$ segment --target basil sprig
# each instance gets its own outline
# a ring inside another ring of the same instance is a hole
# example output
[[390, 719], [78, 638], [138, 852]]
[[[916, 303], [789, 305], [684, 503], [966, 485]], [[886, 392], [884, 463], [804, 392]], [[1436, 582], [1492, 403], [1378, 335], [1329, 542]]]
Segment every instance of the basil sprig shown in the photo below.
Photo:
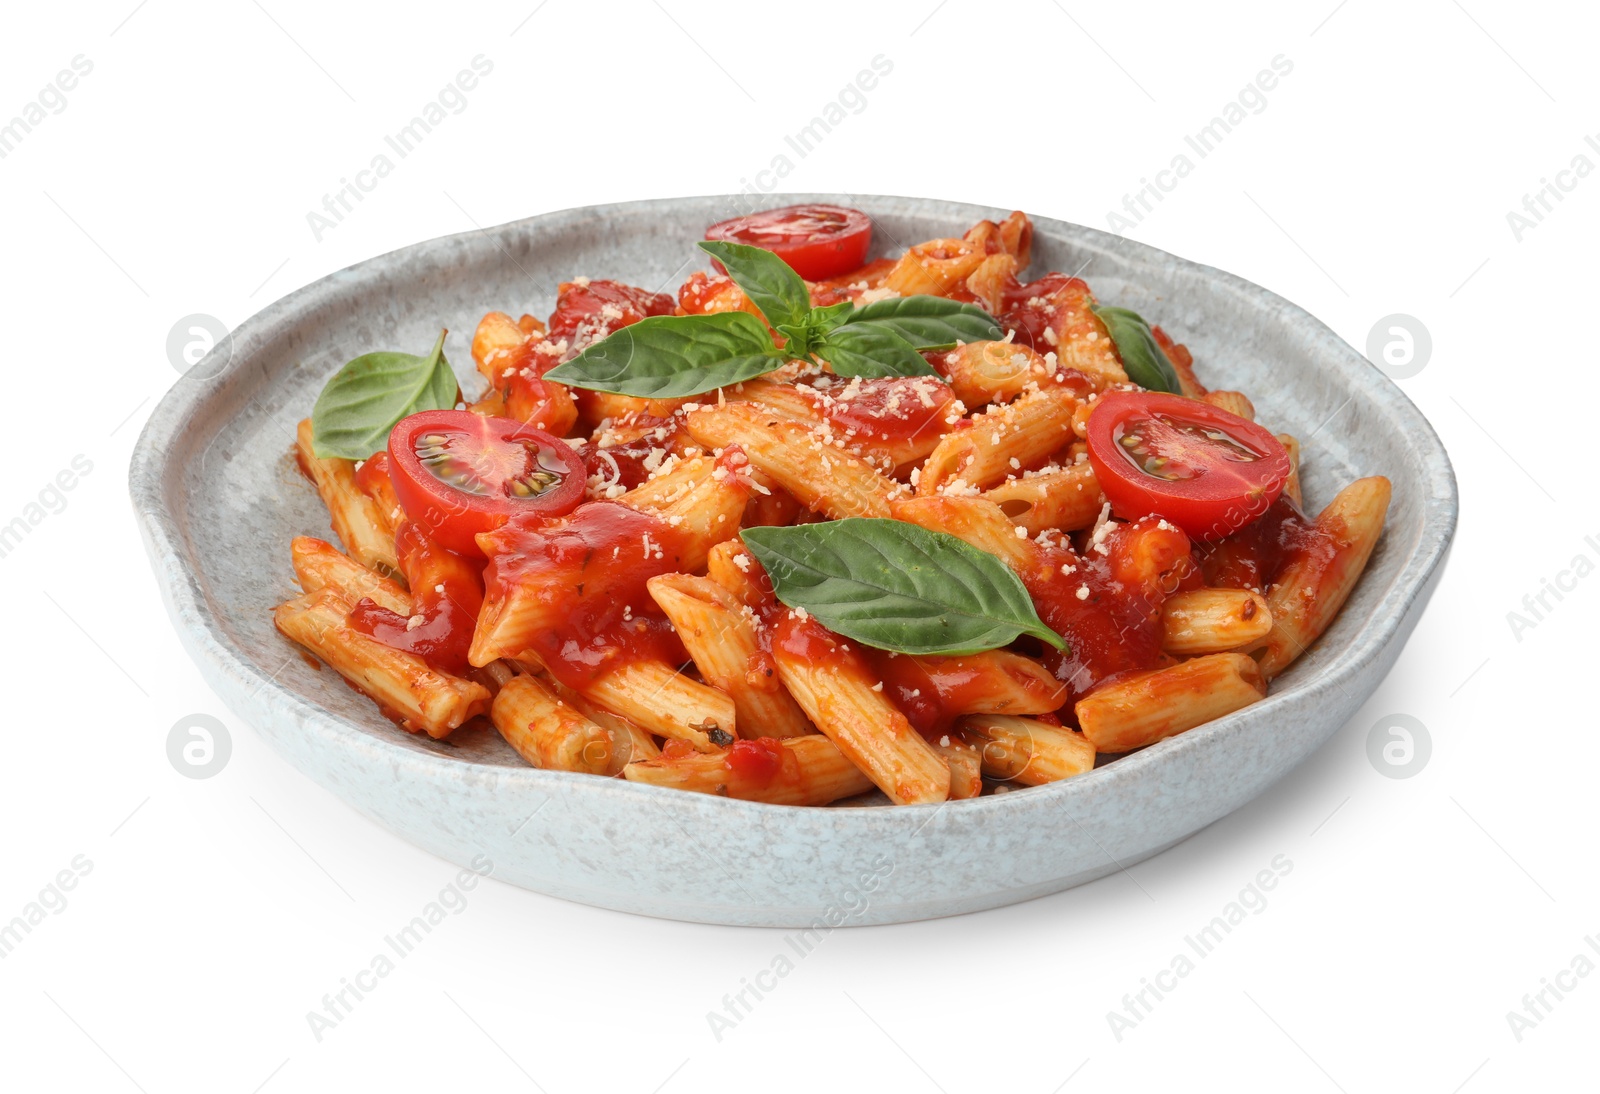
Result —
[[417, 412], [453, 408], [460, 397], [457, 379], [442, 351], [446, 332], [442, 330], [430, 353], [422, 356], [386, 351], [363, 354], [346, 363], [327, 383], [317, 398], [312, 414], [313, 450], [317, 458], [365, 459], [386, 446], [390, 432], [401, 419]]
[[926, 295], [888, 299], [860, 308], [848, 301], [826, 307], [812, 307], [806, 282], [780, 258], [765, 249], [724, 241], [705, 241], [698, 245], [717, 260], [785, 343], [780, 348], [764, 325], [747, 313], [654, 317], [622, 328], [546, 374], [547, 378], [570, 386], [618, 394], [658, 398], [693, 396], [773, 371], [789, 361], [825, 360], [835, 374], [848, 377], [938, 376], [919, 352], [949, 348], [959, 341], [993, 340], [1003, 337], [996, 321], [977, 306]]
[[778, 599], [788, 606], [805, 610], [834, 632], [875, 648], [916, 655], [963, 655], [1001, 647], [1025, 633], [1064, 650], [1064, 640], [1040, 620], [1024, 585], [1003, 561], [950, 535], [892, 519], [848, 518], [843, 520], [794, 526], [757, 527], [744, 530], [740, 536], [767, 571]]
[[1127, 308], [1095, 305], [1091, 309], [1107, 328], [1128, 378], [1145, 389], [1182, 395], [1182, 387], [1175, 369], [1146, 322], [1139, 314]]

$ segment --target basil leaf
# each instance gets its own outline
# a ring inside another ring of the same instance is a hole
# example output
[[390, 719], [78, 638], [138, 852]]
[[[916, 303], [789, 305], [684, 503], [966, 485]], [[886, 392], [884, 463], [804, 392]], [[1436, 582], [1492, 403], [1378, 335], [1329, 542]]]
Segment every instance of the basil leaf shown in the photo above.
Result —
[[866, 324], [893, 331], [919, 350], [950, 349], [960, 342], [999, 340], [1004, 335], [994, 318], [978, 306], [928, 295], [914, 295], [909, 297], [887, 298], [859, 308], [845, 318], [845, 323], [852, 325]]
[[432, 350], [425, 357], [389, 351], [364, 354], [346, 363], [326, 384], [314, 404], [312, 416], [314, 454], [319, 458], [366, 459], [387, 445], [389, 433], [402, 418], [423, 411], [454, 408], [459, 398], [458, 381], [442, 350], [446, 331], [442, 330]]
[[829, 364], [835, 374], [839, 376], [873, 378], [925, 375], [939, 377], [938, 373], [926, 362], [911, 344], [890, 330], [871, 326], [858, 326], [846, 324], [833, 330], [814, 343], [814, 352]]
[[1148, 390], [1182, 394], [1182, 388], [1175, 369], [1154, 336], [1148, 324], [1134, 311], [1120, 307], [1095, 305], [1090, 308], [1102, 321], [1110, 334], [1124, 369], [1130, 380]]
[[654, 316], [621, 328], [569, 361], [545, 373], [546, 378], [574, 387], [646, 398], [668, 398], [695, 395], [761, 375], [779, 367], [785, 360], [776, 348], [763, 321], [743, 311], [708, 315]]
[[824, 334], [847, 322], [856, 305], [847, 300], [830, 306], [811, 309], [807, 323], [820, 334]]
[[730, 277], [760, 310], [771, 325], [796, 324], [804, 321], [811, 309], [810, 293], [803, 279], [785, 262], [772, 252], [758, 247], [724, 241], [701, 241], [699, 247], [720, 261]]
[[744, 542], [766, 569], [779, 600], [793, 608], [802, 608], [831, 630], [869, 646], [909, 654], [969, 654], [1004, 646], [1022, 634], [1033, 635], [1058, 648], [1066, 648], [1062, 638], [1040, 621], [1024, 585], [1003, 561], [950, 535], [892, 519], [850, 518], [836, 521], [794, 526], [755, 527], [741, 533]]

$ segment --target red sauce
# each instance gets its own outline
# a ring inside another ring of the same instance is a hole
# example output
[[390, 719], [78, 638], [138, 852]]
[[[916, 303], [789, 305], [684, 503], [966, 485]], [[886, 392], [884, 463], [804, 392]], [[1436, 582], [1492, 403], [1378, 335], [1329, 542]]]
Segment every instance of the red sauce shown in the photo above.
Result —
[[730, 278], [695, 270], [678, 290], [678, 307], [685, 314], [713, 314], [718, 311], [728, 310], [725, 305], [719, 306], [732, 283]]
[[535, 592], [554, 625], [535, 634], [532, 649], [556, 679], [576, 690], [586, 686], [622, 658], [661, 659], [677, 666], [689, 658], [645, 586], [650, 577], [679, 571], [684, 537], [660, 518], [611, 501], [584, 503], [567, 517], [517, 520], [494, 532], [485, 578], [490, 597], [497, 597], [504, 586], [517, 585]]
[[786, 751], [778, 740], [770, 738], [756, 738], [736, 740], [727, 753], [724, 761], [731, 773], [758, 787], [768, 787], [783, 769]]
[[615, 429], [642, 432], [638, 437], [603, 447], [591, 442], [584, 442], [580, 448], [590, 478], [598, 475], [605, 485], [619, 484], [626, 489], [632, 489], [647, 480], [652, 472], [648, 464], [656, 451], [662, 449], [672, 453], [682, 448], [687, 438], [680, 418], [638, 413], [618, 422]]
[[493, 387], [500, 392], [505, 405], [505, 416], [535, 425], [538, 429], [556, 427], [558, 435], [571, 425], [571, 396], [563, 386], [543, 380], [544, 375], [562, 359], [559, 354], [538, 351], [540, 346], [554, 348], [548, 340], [528, 340], [512, 349], [508, 355], [495, 360], [494, 366], [498, 371], [493, 380]]
[[362, 462], [355, 472], [355, 480], [359, 489], [368, 496], [380, 501], [393, 497], [393, 490], [390, 474], [389, 460], [387, 451], [379, 451]]
[[869, 649], [866, 653], [868, 662], [884, 685], [884, 692], [920, 733], [933, 740], [947, 733], [961, 714], [973, 711], [977, 703], [990, 694], [989, 674], [973, 666], [968, 659], [957, 657], [916, 657]]
[[1058, 294], [1069, 298], [1074, 295], [1089, 296], [1089, 287], [1081, 279], [1058, 273], [1050, 273], [1035, 281], [1005, 290], [1002, 314], [997, 317], [1002, 328], [1015, 332], [1015, 342], [1031, 347], [1042, 354], [1053, 351], [1056, 346], [1045, 335], [1046, 329], [1055, 329], [1059, 336], [1059, 322], [1064, 310]]
[[847, 274], [810, 284], [812, 306], [825, 307], [848, 300], [858, 300], [861, 294], [871, 288], [880, 286], [884, 278], [898, 264], [896, 259], [881, 258]]
[[877, 682], [862, 655], [862, 648], [828, 630], [813, 617], [785, 610], [777, 613], [772, 639], [773, 647], [794, 659], [817, 664], [826, 664], [835, 669], [850, 672], [869, 685]]
[[349, 615], [349, 626], [391, 647], [420, 656], [437, 671], [461, 676], [469, 668], [467, 656], [483, 599], [483, 586], [474, 566], [428, 538], [416, 523], [404, 522], [395, 533], [400, 566], [412, 590], [413, 617], [421, 622], [412, 627], [408, 618], [363, 597]]
[[1287, 494], [1281, 494], [1262, 516], [1217, 544], [1197, 547], [1198, 561], [1208, 583], [1217, 586], [1265, 591], [1276, 581], [1291, 556], [1330, 542], [1318, 529], [1313, 519], [1305, 515]]
[[1041, 662], [1069, 689], [1071, 704], [1113, 676], [1163, 666], [1161, 606], [1166, 596], [1177, 590], [1192, 570], [1189, 538], [1177, 528], [1160, 529], [1157, 520], [1148, 519], [1130, 524], [1117, 523], [1103, 541], [1106, 552], [1090, 547], [1082, 556], [1068, 547], [1031, 545], [1036, 561], [1019, 575], [1033, 599], [1041, 619], [1068, 642], [1067, 652], [1045, 647]]
[[564, 282], [559, 286], [557, 305], [549, 323], [548, 336], [551, 341], [565, 340], [570, 344], [564, 358], [569, 359], [589, 344], [602, 339], [616, 330], [650, 316], [674, 314], [675, 302], [671, 296], [608, 280], [591, 280], [586, 283]]
[[[857, 436], [864, 442], [907, 442], [925, 435], [936, 435], [944, 430], [944, 419], [949, 416], [955, 397], [951, 387], [932, 377], [906, 377], [852, 381], [832, 381], [824, 399], [822, 392], [812, 395], [823, 415], [845, 439], [848, 445]], [[801, 386], [800, 391], [810, 394], [812, 390]]]

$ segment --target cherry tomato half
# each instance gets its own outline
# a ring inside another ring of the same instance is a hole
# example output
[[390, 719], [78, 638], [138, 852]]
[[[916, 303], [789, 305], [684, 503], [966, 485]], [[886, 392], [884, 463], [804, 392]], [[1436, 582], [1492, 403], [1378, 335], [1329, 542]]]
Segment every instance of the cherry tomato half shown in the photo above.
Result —
[[1100, 486], [1118, 516], [1132, 520], [1153, 513], [1171, 522], [1196, 539], [1216, 541], [1261, 516], [1279, 496], [1292, 466], [1285, 448], [1270, 432], [1255, 423], [1199, 401], [1175, 395], [1144, 392], [1115, 392], [1099, 397], [1088, 420], [1088, 454]]
[[823, 204], [807, 204], [786, 207], [735, 218], [712, 225], [705, 233], [706, 240], [725, 240], [759, 247], [773, 252], [786, 262], [804, 279], [815, 281], [831, 278], [855, 270], [864, 264], [871, 240], [871, 221], [863, 212], [845, 207]]
[[583, 498], [586, 474], [582, 458], [565, 442], [525, 423], [450, 409], [417, 413], [401, 420], [391, 432], [388, 447], [390, 471], [396, 496], [407, 516], [443, 547], [469, 558], [483, 559], [474, 535], [501, 527], [517, 514], [556, 516], [571, 512]]

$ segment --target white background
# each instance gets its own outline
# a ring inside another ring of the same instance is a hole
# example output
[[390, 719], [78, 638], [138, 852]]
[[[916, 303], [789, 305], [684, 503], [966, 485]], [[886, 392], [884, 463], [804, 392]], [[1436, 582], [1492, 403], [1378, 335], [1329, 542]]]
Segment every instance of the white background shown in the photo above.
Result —
[[[352, 6], [286, 0], [8, 6], [0, 39], [0, 119], [11, 116], [81, 53], [94, 69], [1, 163], [8, 400], [0, 524], [18, 515], [80, 453], [94, 467], [0, 567], [8, 589], [1, 921], [19, 912], [78, 854], [93, 864], [67, 900], [0, 963], [0, 1082], [9, 1088], [172, 1091], [868, 1089], [1031, 1092], [1159, 1089], [1488, 1091], [1587, 1086], [1600, 976], [1586, 978], [1518, 1041], [1506, 1018], [1600, 934], [1600, 889], [1594, 877], [1596, 718], [1589, 695], [1600, 579], [1587, 576], [1520, 636], [1506, 616], [1581, 555], [1600, 559], [1593, 451], [1595, 249], [1600, 177], [1587, 177], [1519, 241], [1505, 215], [1582, 152], [1599, 127], [1594, 25], [1573, 5], [1453, 1], [1129, 6], [1083, 2], [757, 5], [522, 2]], [[705, 1016], [781, 950], [781, 932], [686, 925], [593, 910], [490, 882], [319, 1043], [305, 1020], [457, 871], [387, 835], [277, 759], [208, 690], [174, 638], [144, 559], [126, 493], [126, 463], [145, 416], [176, 378], [164, 342], [179, 317], [206, 312], [234, 326], [277, 297], [350, 263], [420, 240], [580, 204], [739, 190], [878, 53], [894, 70], [783, 182], [790, 190], [946, 196], [1098, 225], [1279, 53], [1295, 66], [1251, 116], [1128, 235], [1259, 282], [1304, 306], [1361, 348], [1379, 317], [1407, 312], [1432, 331], [1432, 360], [1402, 386], [1443, 435], [1461, 480], [1463, 519], [1447, 575], [1397, 667], [1367, 705], [1312, 761], [1254, 803], [1130, 873], [1017, 907], [938, 922], [837, 932], [720, 1042]], [[340, 225], [316, 241], [306, 217], [478, 53], [494, 73]], [[1119, 1042], [1105, 1019], [1278, 854], [1294, 864], [1269, 901]], [[166, 758], [168, 729], [194, 712], [219, 716], [231, 732], [232, 760], [210, 780], [183, 778]], [[1368, 731], [1398, 712], [1427, 726], [1432, 758], [1413, 778], [1385, 778], [1367, 758]]]

